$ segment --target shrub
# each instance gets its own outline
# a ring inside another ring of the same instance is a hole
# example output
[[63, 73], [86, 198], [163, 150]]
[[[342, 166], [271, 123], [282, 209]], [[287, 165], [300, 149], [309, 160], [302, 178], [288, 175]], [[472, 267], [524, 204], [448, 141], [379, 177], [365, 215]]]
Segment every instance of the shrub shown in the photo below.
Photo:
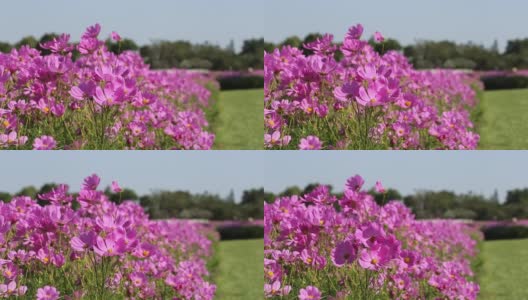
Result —
[[528, 88], [528, 76], [514, 75], [511, 76], [507, 75], [505, 76], [490, 76], [482, 77], [481, 80], [484, 84], [485, 90], [492, 90], [511, 89], [515, 89]]
[[254, 75], [241, 75], [239, 76], [229, 76], [216, 78], [220, 84], [221, 90], [249, 89], [264, 88], [264, 79], [262, 76]]
[[229, 240], [246, 239], [250, 239], [263, 238], [264, 234], [264, 230], [263, 226], [252, 225], [250, 226], [230, 226], [218, 227], [217, 230], [219, 232], [221, 240]]
[[528, 238], [528, 226], [512, 225], [499, 225], [491, 227], [481, 228], [484, 235], [485, 240], [491, 240], [512, 239], [517, 239]]

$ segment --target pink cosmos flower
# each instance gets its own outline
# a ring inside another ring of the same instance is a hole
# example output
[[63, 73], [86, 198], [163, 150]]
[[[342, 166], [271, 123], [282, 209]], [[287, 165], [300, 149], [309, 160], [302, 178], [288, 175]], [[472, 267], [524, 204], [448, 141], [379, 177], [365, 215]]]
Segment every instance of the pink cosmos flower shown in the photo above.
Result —
[[353, 242], [349, 240], [340, 243], [332, 250], [332, 261], [336, 266], [340, 267], [346, 264], [352, 263], [356, 259], [357, 249]]
[[346, 183], [346, 187], [353, 191], [359, 191], [362, 187], [364, 184], [364, 180], [360, 175], [356, 175], [354, 176], [349, 178]]
[[288, 145], [291, 140], [291, 136], [288, 135], [281, 137], [281, 132], [279, 131], [275, 131], [271, 134], [265, 134], [264, 139], [264, 140], [266, 147], [272, 147], [276, 145], [281, 146], [283, 146]]
[[280, 296], [284, 296], [289, 294], [291, 290], [291, 286], [286, 285], [288, 286], [281, 287], [281, 283], [278, 279], [271, 284], [266, 283], [264, 286], [264, 292], [267, 297]]
[[51, 150], [55, 148], [57, 144], [53, 137], [44, 135], [34, 140], [33, 147], [34, 150]]
[[376, 181], [375, 187], [375, 191], [378, 193], [385, 193], [385, 189], [380, 181]]
[[363, 26], [360, 24], [358, 24], [355, 26], [350, 27], [345, 37], [353, 40], [357, 40], [360, 39], [363, 33]]
[[100, 178], [96, 174], [92, 174], [92, 175], [85, 178], [83, 184], [83, 189], [88, 190], [96, 190], [100, 182]]
[[381, 246], [377, 246], [369, 249], [362, 249], [360, 253], [359, 260], [359, 264], [362, 268], [370, 270], [378, 270], [386, 264], [389, 258], [389, 253], [387, 247]]
[[154, 245], [147, 243], [143, 243], [133, 251], [133, 255], [140, 258], [147, 258], [155, 254], [156, 250], [156, 248]]
[[43, 49], [47, 49], [54, 53], [66, 52], [70, 52], [74, 48], [73, 45], [69, 44], [70, 35], [68, 34], [61, 34], [59, 37], [55, 38], [51, 41], [44, 43], [40, 44]]
[[334, 89], [333, 93], [337, 100], [344, 102], [348, 102], [354, 99], [359, 94], [359, 90], [360, 86], [357, 82], [353, 81], [353, 82], [343, 84], [343, 86], [337, 87]]
[[100, 87], [96, 87], [95, 91], [94, 100], [98, 105], [103, 106], [110, 106], [118, 104], [120, 101], [120, 96], [111, 87], [107, 87], [103, 89]]
[[116, 41], [117, 42], [121, 41], [121, 37], [117, 32], [113, 31], [112, 30], [111, 35], [112, 40]]
[[56, 187], [53, 188], [50, 192], [42, 194], [37, 195], [41, 200], [45, 200], [50, 201], [55, 204], [58, 204], [67, 203], [71, 202], [72, 198], [68, 193], [69, 187], [68, 185], [61, 184]]
[[98, 34], [99, 35], [101, 28], [100, 24], [97, 23], [93, 25], [88, 27], [82, 36], [82, 38], [97, 38]]
[[122, 191], [122, 189], [117, 182], [118, 181], [112, 181], [112, 191], [115, 193], [121, 193]]
[[76, 251], [82, 252], [88, 249], [91, 249], [96, 242], [97, 238], [97, 236], [95, 232], [91, 231], [80, 234], [78, 237], [73, 237], [70, 242], [71, 247]]
[[312, 55], [314, 56], [310, 56], [308, 60], [308, 64], [314, 72], [319, 73], [323, 75], [328, 74], [332, 71], [337, 67], [337, 64], [335, 60], [331, 57], [329, 57], [321, 55]]
[[59, 296], [60, 294], [55, 287], [51, 286], [44, 286], [43, 288], [39, 288], [37, 291], [37, 296], [36, 294], [37, 300], [55, 300], [59, 299]]
[[357, 103], [363, 106], [380, 106], [388, 101], [388, 94], [386, 88], [381, 87], [378, 89], [375, 83], [374, 85], [371, 81], [368, 88], [362, 87], [359, 90], [359, 94], [356, 98]]
[[317, 136], [307, 136], [307, 137], [300, 140], [299, 149], [302, 150], [320, 150], [322, 146], [322, 144]]
[[94, 246], [94, 251], [97, 255], [102, 256], [117, 256], [122, 254], [125, 247], [125, 246], [122, 240], [118, 241], [113, 240], [115, 239], [109, 238], [103, 238], [98, 236], [96, 244]]
[[369, 223], [366, 225], [364, 225], [357, 229], [355, 233], [355, 238], [362, 244], [366, 247], [370, 247], [378, 243], [384, 239], [385, 233], [382, 227], [377, 223]]
[[384, 37], [383, 36], [380, 32], [376, 31], [374, 34], [374, 40], [379, 43], [383, 42], [384, 41]]
[[0, 295], [2, 295], [2, 297], [8, 297], [12, 295], [15, 296], [20, 296], [24, 295], [27, 291], [27, 287], [25, 286], [21, 286], [17, 288], [17, 284], [15, 280], [11, 281], [7, 284], [3, 283], [4, 284], [0, 284]]
[[132, 272], [129, 276], [130, 281], [131, 281], [134, 286], [139, 287], [144, 286], [147, 282], [147, 277], [144, 273], [136, 272]]
[[320, 300], [321, 298], [321, 294], [317, 287], [313, 286], [307, 286], [306, 288], [302, 289], [300, 289], [299, 296], [299, 300]]

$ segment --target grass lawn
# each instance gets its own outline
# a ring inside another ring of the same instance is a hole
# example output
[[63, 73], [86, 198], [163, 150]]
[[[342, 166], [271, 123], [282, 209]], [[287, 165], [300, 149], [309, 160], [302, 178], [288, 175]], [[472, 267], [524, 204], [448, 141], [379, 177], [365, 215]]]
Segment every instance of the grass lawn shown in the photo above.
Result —
[[481, 137], [479, 149], [528, 149], [528, 123], [527, 119], [528, 111], [528, 89], [517, 89], [515, 90], [505, 90], [485, 92], [482, 104], [483, 113], [481, 126], [479, 132]]
[[527, 286], [528, 280], [528, 239], [514, 240], [488, 241], [484, 242], [482, 253], [483, 265], [478, 279], [481, 287], [481, 291], [479, 299], [491, 300], [492, 299], [528, 299], [528, 290]]
[[219, 114], [217, 124], [215, 124], [216, 138], [214, 149], [263, 149], [263, 134], [264, 130], [263, 123], [263, 89], [246, 90], [224, 91], [220, 93], [220, 98], [218, 103], [219, 109]]
[[262, 239], [254, 239], [252, 240], [246, 240], [224, 241], [220, 242], [218, 256], [219, 260], [218, 271], [215, 281], [217, 285], [217, 295], [215, 299], [226, 300], [240, 300], [252, 299], [258, 300], [263, 298], [263, 287], [264, 283], [263, 264], [264, 257], [263, 250], [264, 247]]

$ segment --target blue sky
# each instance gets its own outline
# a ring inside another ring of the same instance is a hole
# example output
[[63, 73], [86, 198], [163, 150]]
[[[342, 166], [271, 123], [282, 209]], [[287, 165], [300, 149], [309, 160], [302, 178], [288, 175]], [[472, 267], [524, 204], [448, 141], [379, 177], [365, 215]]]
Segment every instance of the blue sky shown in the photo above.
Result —
[[263, 156], [266, 163], [263, 167], [266, 178], [263, 185], [266, 190], [277, 192], [282, 191], [286, 186], [297, 185], [303, 187], [308, 183], [316, 182], [334, 185], [335, 191], [342, 191], [347, 178], [357, 174], [361, 175], [365, 179], [367, 187], [372, 187], [377, 180], [381, 180], [384, 186], [396, 188], [405, 195], [421, 189], [436, 190], [445, 189], [463, 193], [471, 191], [478, 194], [491, 195], [496, 187], [502, 200], [509, 189], [528, 187], [528, 151], [372, 151], [320, 151], [318, 152], [266, 152]]
[[207, 191], [225, 196], [233, 189], [238, 200], [244, 189], [262, 187], [263, 177], [261, 170], [261, 164], [256, 155], [244, 155], [240, 153], [229, 151], [215, 151], [211, 152], [191, 151], [186, 152], [174, 151], [19, 151], [0, 151], [1, 170], [0, 175], [0, 191], [17, 192], [24, 186], [33, 185], [39, 187], [46, 182], [67, 183], [74, 191], [78, 191], [83, 179], [87, 176], [96, 173], [101, 177], [101, 186], [107, 186], [114, 180], [118, 181], [121, 186], [132, 188], [140, 194], [145, 194], [153, 190], [188, 190], [192, 192], [202, 192]]
[[291, 185], [303, 186], [312, 182], [332, 184], [336, 190], [341, 190], [347, 178], [356, 174], [364, 176], [368, 187], [373, 186], [376, 180], [381, 180], [386, 187], [395, 187], [405, 195], [420, 189], [446, 189], [458, 192], [471, 192], [491, 195], [496, 187], [503, 199], [508, 189], [528, 187], [528, 151], [451, 151], [319, 151], [315, 152], [295, 151], [213, 151], [209, 152], [193, 151], [189, 152], [165, 151], [0, 151], [1, 172], [0, 177], [0, 191], [16, 192], [24, 185], [40, 186], [46, 182], [69, 183], [73, 190], [78, 190], [83, 178], [93, 173], [99, 174], [102, 178], [102, 184], [107, 185], [116, 179], [122, 186], [131, 187], [141, 194], [158, 189], [181, 189], [196, 192], [207, 191], [227, 195], [232, 187], [238, 198], [244, 189], [262, 187], [273, 192], [279, 192]]
[[528, 8], [528, 1], [522, 0], [509, 0], [505, 1], [491, 0], [444, 0], [440, 1], [426, 0], [404, 0], [400, 1], [386, 0], [379, 1], [329, 0], [322, 1], [318, 0], [268, 0], [263, 7], [266, 17], [264, 36], [267, 40], [278, 42], [290, 35], [296, 35], [303, 36], [310, 32], [334, 33], [336, 39], [341, 40], [349, 27], [357, 23], [363, 23], [367, 37], [376, 31], [380, 31], [387, 37], [393, 37], [406, 44], [412, 43], [417, 39], [428, 39], [437, 40], [446, 39], [464, 42], [471, 40], [480, 44], [491, 45], [496, 38], [501, 48], [505, 46], [507, 40], [513, 38], [528, 37], [528, 19], [526, 15]]
[[0, 12], [0, 41], [17, 42], [22, 36], [33, 35], [40, 37], [45, 32], [71, 33], [73, 40], [78, 40], [86, 27], [98, 22], [102, 25], [102, 37], [107, 37], [111, 31], [116, 31], [125, 37], [131, 38], [140, 44], [145, 44], [154, 39], [183, 39], [195, 42], [209, 41], [216, 44], [227, 45], [232, 38], [238, 48], [244, 39], [263, 36], [263, 16], [258, 8], [262, 2], [255, 0], [169, 0], [113, 0], [109, 1], [97, 0], [84, 1], [58, 0], [43, 1], [39, 0], [17, 0], [3, 3]]

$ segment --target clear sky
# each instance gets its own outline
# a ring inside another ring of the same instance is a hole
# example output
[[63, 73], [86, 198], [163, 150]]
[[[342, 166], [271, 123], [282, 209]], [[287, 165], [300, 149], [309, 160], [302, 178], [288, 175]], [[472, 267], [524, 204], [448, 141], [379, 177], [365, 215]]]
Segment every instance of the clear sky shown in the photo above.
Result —
[[24, 36], [33, 35], [39, 37], [45, 32], [70, 33], [73, 40], [78, 40], [86, 27], [99, 21], [102, 27], [102, 36], [106, 38], [111, 31], [116, 31], [124, 37], [131, 38], [141, 45], [149, 42], [154, 39], [166, 39], [171, 40], [182, 39], [197, 42], [207, 41], [225, 46], [233, 39], [236, 47], [240, 47], [243, 39], [263, 36], [263, 16], [260, 10], [261, 2], [254, 0], [143, 0], [97, 0], [83, 1], [61, 0], [44, 1], [40, 0], [17, 0], [3, 2], [0, 11], [0, 41], [16, 42]]
[[0, 191], [6, 191], [12, 193], [19, 191], [23, 186], [33, 185], [39, 188], [42, 184], [52, 182], [69, 184], [72, 190], [78, 191], [84, 178], [94, 173], [98, 174], [101, 178], [101, 187], [108, 186], [114, 179], [123, 187], [130, 187], [141, 195], [154, 190], [187, 190], [197, 193], [207, 191], [225, 196], [233, 189], [238, 200], [241, 195], [242, 190], [263, 187], [263, 175], [261, 171], [261, 164], [255, 151], [236, 152], [232, 151], [114, 151], [0, 151]]
[[297, 151], [195, 151], [187, 152], [165, 151], [0, 151], [1, 172], [0, 177], [0, 191], [16, 192], [26, 185], [40, 186], [46, 182], [69, 183], [73, 190], [78, 190], [83, 178], [93, 173], [99, 174], [102, 178], [102, 185], [106, 186], [116, 179], [122, 186], [134, 188], [140, 195], [159, 189], [180, 189], [195, 192], [208, 191], [226, 196], [233, 187], [238, 198], [244, 189], [262, 187], [273, 192], [279, 192], [291, 185], [303, 186], [313, 182], [332, 184], [338, 191], [342, 189], [348, 177], [359, 174], [365, 178], [368, 187], [372, 187], [377, 179], [387, 187], [396, 188], [406, 195], [420, 189], [446, 189], [458, 192], [473, 192], [490, 196], [497, 187], [502, 200], [508, 189], [528, 187], [528, 151], [451, 151], [319, 151], [315, 152]]
[[288, 152], [280, 153], [276, 151], [264, 153], [263, 157], [267, 163], [263, 165], [265, 177], [264, 184], [265, 191], [279, 192], [288, 186], [297, 185], [303, 188], [307, 183], [316, 182], [334, 185], [335, 191], [342, 191], [347, 178], [357, 174], [362, 175], [368, 188], [372, 187], [377, 180], [381, 180], [384, 186], [396, 188], [405, 195], [421, 189], [434, 190], [446, 189], [462, 193], [471, 192], [491, 196], [495, 188], [498, 189], [501, 200], [504, 199], [506, 191], [510, 189], [528, 187], [528, 151], [348, 151]]
[[304, 36], [310, 32], [333, 33], [337, 40], [341, 40], [349, 27], [357, 23], [363, 23], [367, 37], [376, 31], [380, 31], [387, 37], [393, 37], [406, 44], [412, 43], [417, 39], [429, 39], [436, 40], [447, 39], [462, 42], [472, 41], [480, 44], [491, 45], [496, 38], [501, 48], [505, 47], [507, 39], [528, 37], [528, 19], [526, 15], [528, 8], [528, 0], [509, 0], [505, 1], [493, 0], [403, 0], [399, 1], [389, 0], [372, 1], [358, 0], [268, 0], [263, 7], [266, 17], [264, 36], [266, 40], [278, 42], [290, 35]]

